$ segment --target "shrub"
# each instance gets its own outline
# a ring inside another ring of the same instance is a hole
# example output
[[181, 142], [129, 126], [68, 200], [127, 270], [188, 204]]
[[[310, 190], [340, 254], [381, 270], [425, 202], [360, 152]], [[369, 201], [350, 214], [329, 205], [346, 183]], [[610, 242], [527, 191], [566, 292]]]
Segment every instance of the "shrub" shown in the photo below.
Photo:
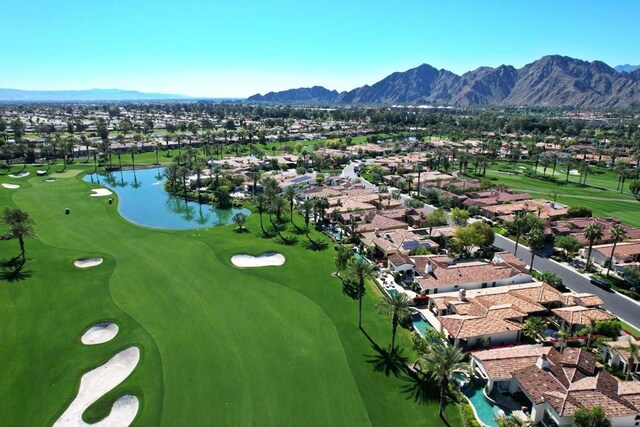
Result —
[[592, 211], [590, 208], [583, 206], [570, 206], [567, 211], [567, 215], [569, 218], [588, 217], [592, 217]]
[[620, 336], [621, 326], [621, 322], [618, 320], [606, 320], [604, 321], [600, 321], [596, 323], [596, 327], [595, 332], [598, 334], [606, 336], [612, 338]]
[[460, 406], [460, 411], [463, 422], [463, 427], [481, 427], [475, 416], [470, 404], [466, 403], [461, 405]]

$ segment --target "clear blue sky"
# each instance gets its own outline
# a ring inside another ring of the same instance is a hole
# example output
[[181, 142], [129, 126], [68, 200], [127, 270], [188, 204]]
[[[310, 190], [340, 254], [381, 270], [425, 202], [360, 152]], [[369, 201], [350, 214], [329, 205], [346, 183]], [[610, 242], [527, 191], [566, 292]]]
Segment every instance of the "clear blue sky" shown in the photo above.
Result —
[[483, 66], [495, 66], [505, 63], [519, 67], [547, 54], [561, 54], [588, 60], [599, 59], [613, 66], [624, 63], [640, 64], [640, 0], [556, 1], [503, 0], [499, 1], [361, 0], [295, 1], [271, 0], [110, 0], [0, 0], [2, 53], [3, 59], [0, 68], [0, 87], [26, 89], [63, 89], [118, 88], [199, 96], [242, 97], [255, 93], [318, 84], [332, 89], [345, 90], [375, 82], [392, 72], [405, 70], [423, 63], [461, 73]]

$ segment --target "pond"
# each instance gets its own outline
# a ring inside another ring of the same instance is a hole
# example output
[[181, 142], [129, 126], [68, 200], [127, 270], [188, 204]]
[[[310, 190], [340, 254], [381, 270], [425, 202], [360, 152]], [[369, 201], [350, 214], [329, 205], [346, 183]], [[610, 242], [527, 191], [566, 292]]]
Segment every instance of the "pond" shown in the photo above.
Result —
[[163, 174], [164, 168], [119, 171], [107, 173], [89, 174], [84, 177], [85, 181], [110, 188], [118, 194], [119, 199], [118, 212], [129, 221], [142, 226], [165, 229], [194, 229], [220, 225], [227, 225], [233, 223], [233, 216], [240, 212], [249, 215], [251, 211], [243, 208], [219, 209], [210, 205], [189, 201], [171, 196], [164, 190], [163, 183], [167, 180]]

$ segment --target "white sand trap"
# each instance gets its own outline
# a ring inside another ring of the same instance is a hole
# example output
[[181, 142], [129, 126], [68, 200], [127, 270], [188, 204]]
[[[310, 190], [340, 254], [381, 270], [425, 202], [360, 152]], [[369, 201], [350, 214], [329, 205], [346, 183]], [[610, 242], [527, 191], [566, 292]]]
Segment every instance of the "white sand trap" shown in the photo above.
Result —
[[237, 267], [243, 267], [250, 268], [255, 267], [276, 266], [280, 266], [284, 264], [285, 258], [282, 254], [274, 252], [269, 252], [256, 256], [242, 254], [234, 255], [231, 259], [232, 264]]
[[20, 188], [20, 185], [14, 184], [3, 183], [2, 185], [4, 188], [11, 189], [15, 189]]
[[81, 258], [75, 261], [74, 260], [74, 265], [78, 268], [87, 268], [94, 267], [99, 265], [103, 262], [103, 258]]
[[54, 178], [49, 178], [44, 181], [46, 182], [54, 182], [57, 180]]
[[96, 424], [87, 424], [82, 419], [82, 415], [87, 408], [126, 379], [133, 371], [140, 359], [140, 352], [138, 347], [129, 347], [114, 356], [104, 364], [84, 374], [81, 379], [79, 389], [76, 397], [65, 411], [54, 424], [54, 427], [59, 426], [71, 427], [82, 426], [128, 426], [136, 416], [139, 404], [138, 399], [134, 396], [123, 396], [116, 400], [109, 415]]
[[579, 171], [575, 169], [571, 169], [569, 172], [570, 176], [571, 175], [577, 176], [581, 174], [580, 173]]
[[91, 190], [93, 194], [91, 194], [91, 197], [95, 197], [108, 196], [113, 194], [111, 191], [105, 188], [100, 188], [98, 189], [93, 189]]
[[39, 176], [43, 176], [47, 174], [47, 170], [37, 170], [36, 172]]
[[111, 340], [117, 335], [119, 328], [115, 323], [109, 322], [101, 322], [92, 326], [85, 332], [81, 338], [82, 343], [86, 345], [94, 345], [103, 343], [107, 342]]
[[29, 172], [25, 171], [17, 174], [10, 174], [7, 176], [14, 178], [20, 178], [25, 177], [29, 175]]

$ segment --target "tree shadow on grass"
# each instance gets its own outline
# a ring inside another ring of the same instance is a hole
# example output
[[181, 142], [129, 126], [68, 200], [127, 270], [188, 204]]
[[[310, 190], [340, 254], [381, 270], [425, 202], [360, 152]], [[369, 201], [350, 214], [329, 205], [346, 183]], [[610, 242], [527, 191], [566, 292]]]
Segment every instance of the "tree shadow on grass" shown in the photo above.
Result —
[[378, 372], [382, 372], [387, 376], [393, 375], [396, 377], [404, 378], [406, 375], [406, 363], [408, 362], [408, 358], [402, 354], [402, 350], [397, 347], [394, 349], [397, 351], [392, 351], [388, 349], [382, 348], [375, 344], [371, 346], [377, 353], [369, 356], [367, 362], [373, 365], [374, 371]]
[[326, 250], [329, 246], [327, 242], [321, 241], [308, 240], [303, 243], [303, 246], [307, 249], [309, 249], [315, 251], [322, 251]]
[[[345, 295], [354, 300], [358, 300], [359, 294], [358, 283], [348, 278], [342, 279], [341, 275], [340, 277], [342, 280], [342, 290]], [[372, 343], [375, 344], [363, 329], [362, 330], [363, 332]]]
[[280, 235], [279, 238], [279, 242], [284, 245], [287, 246], [291, 246], [296, 244], [298, 240], [297, 237], [293, 236], [286, 236]]
[[0, 280], [4, 280], [10, 282], [20, 281], [32, 276], [32, 271], [29, 270], [25, 271], [24, 268], [24, 264], [21, 257], [17, 256], [12, 258], [0, 260], [0, 269], [2, 270], [0, 273]]
[[407, 399], [410, 399], [422, 405], [431, 404], [439, 401], [439, 390], [432, 378], [418, 371], [413, 370], [407, 367], [406, 375], [401, 378], [406, 383], [401, 388], [402, 393], [406, 395]]

